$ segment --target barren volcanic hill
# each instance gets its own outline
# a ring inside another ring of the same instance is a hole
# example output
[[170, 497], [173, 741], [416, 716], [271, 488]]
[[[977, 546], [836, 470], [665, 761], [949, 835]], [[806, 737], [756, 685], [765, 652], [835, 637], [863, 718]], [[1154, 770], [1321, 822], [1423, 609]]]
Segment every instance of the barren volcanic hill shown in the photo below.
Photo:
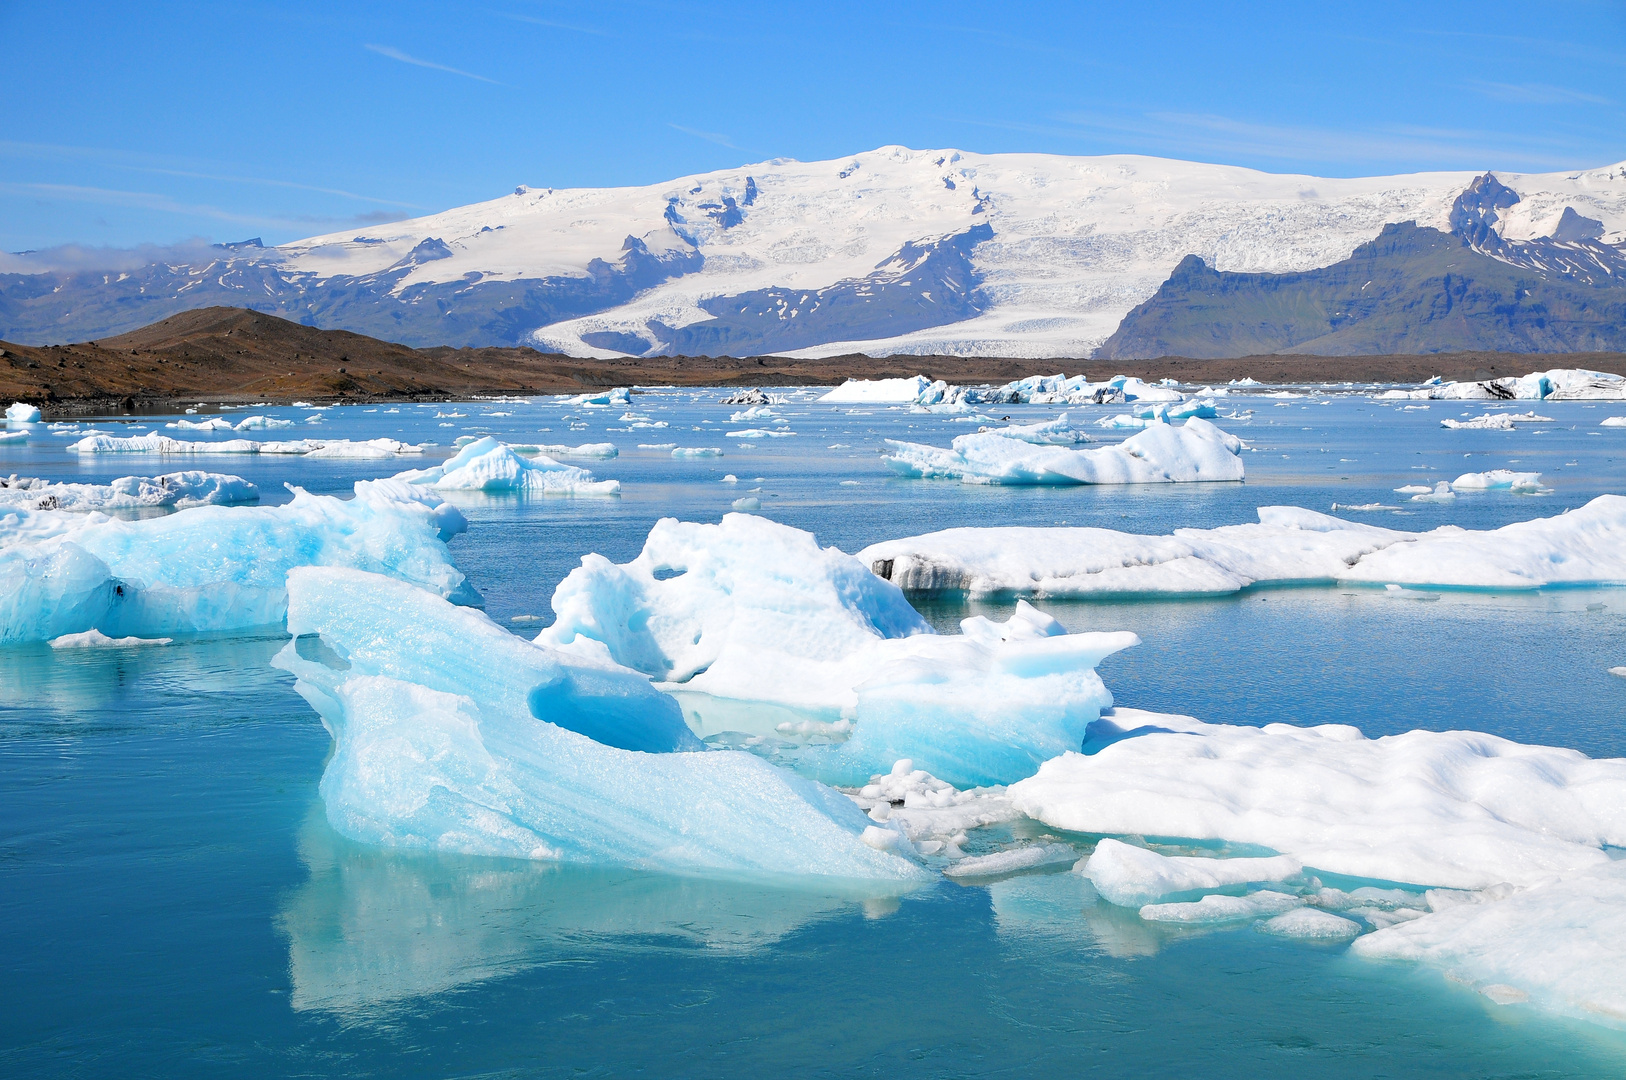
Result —
[[[562, 393], [615, 385], [834, 385], [848, 378], [894, 378], [921, 374], [961, 384], [1000, 383], [1035, 374], [1130, 374], [1150, 380], [1173, 378], [1187, 384], [1218, 383], [1246, 376], [1269, 383], [1336, 382], [1416, 382], [1433, 375], [1460, 380], [1520, 374], [1553, 366], [1552, 355], [1480, 352], [1368, 356], [1258, 355], [1227, 359], [1193, 359], [1179, 356], [1117, 361], [944, 356], [872, 357], [858, 353], [818, 360], [781, 357], [667, 357], [579, 359], [517, 347], [417, 349], [345, 331], [321, 330], [250, 310], [216, 307], [185, 312], [136, 331], [98, 341], [57, 346], [29, 346], [0, 342], [0, 400], [36, 402], [58, 413], [116, 411], [203, 400], [219, 403], [439, 399], [512, 393]], [[1626, 371], [1626, 353], [1585, 353], [1565, 356], [1566, 364], [1611, 371]]]

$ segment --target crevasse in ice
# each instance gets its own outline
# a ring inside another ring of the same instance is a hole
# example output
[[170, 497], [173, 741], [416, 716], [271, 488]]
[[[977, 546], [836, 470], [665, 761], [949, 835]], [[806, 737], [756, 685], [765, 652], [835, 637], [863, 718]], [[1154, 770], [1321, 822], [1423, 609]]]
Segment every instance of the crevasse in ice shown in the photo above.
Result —
[[880, 831], [843, 795], [744, 752], [700, 750], [675, 703], [640, 674], [601, 657], [516, 639], [480, 613], [459, 608], [414, 585], [353, 570], [308, 567], [289, 574], [288, 630], [296, 636], [275, 661], [298, 677], [296, 688], [319, 711], [337, 744], [320, 788], [333, 827], [355, 839], [392, 846], [754, 876], [814, 876], [911, 882], [925, 878], [924, 870], [865, 835]]
[[787, 707], [817, 718], [850, 720], [855, 732], [845, 744], [808, 756], [808, 766], [822, 776], [854, 784], [908, 756], [934, 775], [961, 786], [1007, 783], [1028, 775], [1049, 757], [1080, 745], [1085, 728], [1112, 699], [1093, 668], [1104, 657], [1139, 642], [1133, 634], [1065, 634], [1055, 620], [1025, 605], [1006, 623], [968, 618], [960, 635], [934, 635], [896, 587], [870, 573], [861, 562], [833, 548], [820, 548], [811, 534], [753, 516], [729, 513], [718, 525], [660, 521], [637, 559], [621, 566], [592, 554], [560, 584], [553, 599], [556, 621], [537, 640], [570, 651], [609, 657], [687, 694]]
[[204, 506], [132, 522], [100, 515], [0, 506], [0, 642], [45, 641], [94, 628], [112, 637], [155, 637], [178, 633], [225, 630], [279, 624], [284, 616], [287, 571], [301, 565], [343, 565], [386, 573], [466, 603], [479, 600], [447, 552], [446, 541], [467, 526], [460, 513], [423, 488], [388, 480], [357, 482], [351, 501], [296, 490], [291, 503], [273, 507]]

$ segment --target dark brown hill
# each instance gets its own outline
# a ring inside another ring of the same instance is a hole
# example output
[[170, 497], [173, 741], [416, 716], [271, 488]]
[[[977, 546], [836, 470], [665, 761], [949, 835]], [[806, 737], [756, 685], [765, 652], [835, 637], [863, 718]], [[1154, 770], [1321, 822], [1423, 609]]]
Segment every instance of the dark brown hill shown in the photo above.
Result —
[[163, 407], [178, 401], [257, 402], [435, 399], [506, 393], [567, 392], [616, 385], [831, 385], [850, 377], [883, 378], [922, 374], [959, 383], [998, 383], [1035, 374], [1088, 372], [1100, 379], [1118, 373], [1202, 383], [1249, 376], [1264, 382], [1353, 381], [1415, 382], [1435, 374], [1457, 379], [1522, 374], [1559, 364], [1616, 371], [1626, 370], [1626, 354], [1572, 354], [1561, 357], [1489, 353], [1362, 357], [1268, 356], [1218, 360], [1162, 359], [1129, 361], [850, 355], [825, 359], [672, 357], [590, 360], [509, 347], [416, 349], [345, 331], [321, 330], [245, 309], [213, 307], [189, 311], [129, 333], [92, 342], [54, 346], [26, 346], [0, 342], [0, 399], [36, 402], [59, 414]]

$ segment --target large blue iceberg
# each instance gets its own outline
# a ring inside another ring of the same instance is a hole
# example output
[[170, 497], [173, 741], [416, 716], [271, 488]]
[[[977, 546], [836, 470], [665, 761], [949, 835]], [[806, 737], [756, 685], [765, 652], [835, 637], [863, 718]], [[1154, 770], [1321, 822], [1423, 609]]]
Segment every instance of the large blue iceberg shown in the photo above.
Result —
[[388, 574], [463, 603], [480, 600], [451, 559], [445, 542], [467, 527], [461, 514], [429, 490], [395, 481], [360, 481], [350, 501], [295, 490], [293, 501], [281, 506], [201, 506], [156, 518], [121, 520], [102, 515], [0, 505], [0, 644], [45, 640], [94, 629], [112, 637], [144, 637], [268, 626], [283, 622], [288, 570], [307, 565], [345, 566]]
[[908, 849], [900, 833], [878, 828], [843, 795], [744, 752], [702, 750], [675, 703], [641, 675], [607, 660], [566, 652], [513, 637], [480, 612], [459, 608], [415, 585], [354, 570], [311, 567], [289, 574], [288, 629], [296, 637], [274, 661], [297, 676], [296, 688], [321, 715], [337, 744], [320, 786], [329, 821], [352, 839], [398, 847], [750, 876], [814, 876], [908, 882], [925, 878], [924, 870], [892, 849]]

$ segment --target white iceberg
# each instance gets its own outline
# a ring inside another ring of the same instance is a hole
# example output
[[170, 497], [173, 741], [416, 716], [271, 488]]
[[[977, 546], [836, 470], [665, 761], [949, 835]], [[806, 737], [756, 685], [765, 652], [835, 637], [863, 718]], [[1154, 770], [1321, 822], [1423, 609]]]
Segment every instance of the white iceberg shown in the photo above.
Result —
[[1573, 750], [1520, 744], [1483, 733], [1414, 731], [1372, 740], [1346, 725], [1250, 727], [1206, 724], [1184, 717], [1120, 709], [1094, 726], [1085, 749], [1047, 761], [1035, 776], [1011, 786], [1007, 795], [1018, 809], [1054, 828], [1109, 835], [1135, 834], [1255, 844], [1291, 857], [1310, 869], [1370, 879], [1475, 890], [1503, 882], [1529, 886], [1554, 875], [1608, 864], [1605, 847], [1626, 844], [1626, 759], [1592, 760]]
[[1376, 395], [1378, 399], [1415, 400], [1626, 400], [1626, 379], [1619, 375], [1582, 369], [1552, 369], [1523, 376], [1471, 382], [1443, 382], [1438, 377], [1413, 390], [1392, 389]]
[[1296, 895], [1267, 890], [1240, 896], [1217, 894], [1207, 895], [1196, 901], [1172, 902], [1146, 905], [1139, 909], [1140, 918], [1147, 921], [1199, 925], [1228, 922], [1274, 915], [1293, 910], [1304, 902]]
[[[605, 460], [618, 457], [619, 451], [613, 443], [602, 442], [577, 445], [533, 445], [511, 444], [510, 448], [516, 453], [524, 455], [542, 454], [551, 457], [563, 457], [586, 458]], [[477, 440], [470, 437], [464, 437], [457, 440], [460, 447]]]
[[205, 506], [130, 522], [99, 515], [0, 507], [0, 643], [49, 640], [94, 629], [112, 637], [157, 637], [176, 633], [235, 630], [280, 624], [285, 613], [287, 572], [299, 565], [343, 565], [388, 574], [466, 603], [480, 599], [453, 564], [444, 542], [467, 526], [463, 516], [430, 492], [393, 481], [360, 481], [351, 501], [294, 490], [293, 501], [276, 507]]
[[717, 526], [660, 520], [636, 560], [620, 565], [592, 554], [560, 584], [552, 600], [557, 619], [537, 641], [609, 658], [663, 682], [686, 697], [778, 705], [819, 721], [850, 720], [854, 734], [844, 743], [807, 756], [810, 770], [855, 784], [906, 757], [957, 787], [1004, 783], [1031, 774], [1041, 761], [1081, 744], [1085, 728], [1112, 699], [1093, 669], [1100, 658], [1139, 642], [1132, 633], [1067, 635], [1053, 619], [1023, 604], [1006, 624], [967, 618], [961, 635], [935, 636], [898, 590], [837, 549], [819, 547], [810, 534], [750, 515], [728, 514]]
[[121, 648], [172, 644], [173, 639], [165, 637], [153, 638], [127, 637], [111, 638], [97, 630], [93, 629], [79, 633], [63, 635], [48, 642], [51, 649], [91, 648]]
[[294, 426], [295, 422], [289, 419], [272, 418], [259, 415], [252, 415], [241, 420], [234, 426], [234, 430], [274, 429], [289, 428]]
[[1213, 890], [1229, 886], [1286, 881], [1301, 874], [1302, 864], [1289, 856], [1257, 858], [1225, 858], [1169, 856], [1104, 837], [1081, 869], [1104, 899], [1117, 906], [1139, 908], [1178, 894]]
[[979, 434], [992, 434], [1022, 442], [1038, 445], [1070, 446], [1093, 442], [1092, 437], [1086, 432], [1070, 425], [1068, 413], [1064, 412], [1054, 420], [1025, 425], [1013, 425], [1002, 427], [984, 427], [979, 429]]
[[1544, 490], [1540, 482], [1541, 473], [1519, 472], [1503, 469], [1497, 469], [1484, 472], [1463, 474], [1450, 483], [1451, 489], [1458, 492], [1467, 491], [1503, 490], [1522, 493], [1532, 493]]
[[1113, 446], [1082, 450], [1058, 446], [1035, 445], [992, 432], [956, 436], [951, 449], [887, 440], [892, 452], [886, 463], [902, 475], [933, 479], [957, 479], [967, 483], [1035, 485], [1119, 484], [1221, 481], [1238, 481], [1244, 478], [1240, 441], [1206, 421], [1194, 418], [1179, 426], [1157, 424]]
[[1440, 421], [1441, 426], [1450, 429], [1512, 431], [1515, 426], [1513, 419], [1505, 414], [1488, 413], [1467, 421], [1460, 421], [1452, 419], [1444, 419]]
[[723, 456], [723, 449], [716, 447], [673, 447], [669, 453], [675, 459], [687, 459], [714, 458]]
[[5, 414], [5, 418], [8, 422], [23, 423], [33, 423], [38, 422], [43, 418], [40, 409], [36, 406], [27, 403], [17, 402], [8, 407]]
[[1362, 933], [1362, 926], [1353, 920], [1317, 908], [1301, 907], [1270, 918], [1259, 924], [1257, 928], [1262, 932], [1295, 939], [1326, 942], [1345, 941], [1355, 938]]
[[856, 555], [879, 575], [912, 592], [963, 592], [975, 596], [1010, 594], [1047, 597], [1224, 594], [1256, 584], [1357, 582], [1504, 589], [1532, 589], [1550, 585], [1626, 585], [1626, 497], [1604, 494], [1577, 510], [1481, 532], [1447, 526], [1423, 534], [1386, 529], [1294, 507], [1260, 507], [1260, 523], [1205, 529], [1180, 529], [1168, 536], [1150, 536], [1092, 528], [991, 527], [953, 529], [869, 546]]
[[122, 477], [106, 485], [56, 482], [44, 479], [13, 476], [0, 479], [0, 507], [23, 507], [35, 510], [100, 511], [166, 507], [181, 509], [197, 506], [257, 502], [259, 497], [258, 487], [239, 477], [198, 471], [184, 471], [152, 477]]
[[211, 417], [201, 421], [194, 421], [183, 419], [167, 423], [164, 427], [172, 429], [204, 431], [233, 430], [234, 426], [231, 422], [221, 417]]
[[352, 839], [395, 847], [752, 876], [809, 876], [913, 882], [926, 876], [914, 863], [863, 841], [872, 823], [845, 796], [742, 752], [700, 751], [673, 701], [652, 688], [645, 677], [601, 658], [518, 640], [477, 612], [459, 609], [415, 586], [354, 571], [308, 568], [290, 574], [289, 632], [296, 636], [275, 661], [298, 677], [296, 688], [321, 715], [336, 743], [319, 788], [332, 826]]
[[607, 407], [612, 406], [630, 406], [631, 402], [630, 390], [626, 388], [614, 388], [609, 390], [590, 392], [568, 398], [560, 403], [567, 406]]
[[1619, 427], [1626, 428], [1626, 416], [1612, 416], [1606, 418], [1600, 422], [1600, 427]]
[[817, 399], [821, 402], [834, 403], [885, 403], [912, 404], [918, 401], [922, 395], [933, 384], [926, 377], [917, 375], [911, 378], [903, 378], [872, 380], [850, 379]]
[[620, 484], [618, 480], [595, 481], [588, 470], [560, 463], [544, 455], [526, 458], [515, 453], [513, 449], [488, 436], [467, 444], [440, 466], [397, 474], [394, 479], [411, 484], [433, 487], [437, 489], [534, 494], [605, 495], [619, 494]]

